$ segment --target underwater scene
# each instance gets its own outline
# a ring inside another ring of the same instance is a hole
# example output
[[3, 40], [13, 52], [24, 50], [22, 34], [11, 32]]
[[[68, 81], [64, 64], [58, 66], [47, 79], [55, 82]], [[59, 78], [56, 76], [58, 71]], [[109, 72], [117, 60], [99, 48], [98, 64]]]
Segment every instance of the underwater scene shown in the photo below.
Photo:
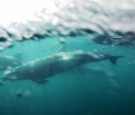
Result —
[[28, 0], [19, 0], [21, 1], [14, 0], [8, 1], [6, 0], [2, 2], [0, 0], [0, 115], [135, 115], [135, 6], [135, 0], [34, 0], [36, 1]]

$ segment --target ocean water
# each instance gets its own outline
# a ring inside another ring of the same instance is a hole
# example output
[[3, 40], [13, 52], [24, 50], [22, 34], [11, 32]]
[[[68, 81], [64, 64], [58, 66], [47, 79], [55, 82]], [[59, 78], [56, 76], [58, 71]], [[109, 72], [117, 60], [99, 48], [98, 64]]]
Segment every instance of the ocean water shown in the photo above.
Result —
[[[118, 0], [121, 5], [116, 3], [116, 1], [110, 1], [109, 4], [107, 0], [101, 1], [96, 0], [95, 2], [88, 0], [83, 1], [81, 0], [68, 1], [71, 3], [65, 6], [66, 2], [61, 5], [62, 1], [61, 1], [56, 4], [60, 7], [60, 12], [56, 12], [55, 14], [49, 14], [44, 11], [38, 12], [40, 15], [40, 20], [31, 19], [34, 21], [25, 20], [25, 23], [17, 22], [7, 27], [3, 26], [0, 27], [1, 31], [0, 38], [0, 56], [6, 55], [16, 57], [16, 61], [21, 61], [22, 63], [27, 63], [31, 61], [59, 53], [62, 46], [66, 44], [66, 48], [65, 52], [75, 52], [81, 50], [85, 52], [91, 52], [100, 53], [117, 56], [124, 56], [118, 60], [116, 65], [114, 65], [107, 60], [85, 64], [86, 70], [81, 67], [67, 71], [50, 78], [48, 84], [38, 84], [30, 80], [2, 81], [0, 88], [0, 115], [71, 115], [135, 115], [135, 56], [134, 25], [135, 17], [133, 5], [135, 1], [131, 1], [123, 0], [125, 1]], [[0, 70], [1, 77], [7, 72], [15, 68], [9, 64], [5, 70]], [[111, 3], [110, 7], [107, 6]], [[44, 17], [48, 16], [48, 18]]]

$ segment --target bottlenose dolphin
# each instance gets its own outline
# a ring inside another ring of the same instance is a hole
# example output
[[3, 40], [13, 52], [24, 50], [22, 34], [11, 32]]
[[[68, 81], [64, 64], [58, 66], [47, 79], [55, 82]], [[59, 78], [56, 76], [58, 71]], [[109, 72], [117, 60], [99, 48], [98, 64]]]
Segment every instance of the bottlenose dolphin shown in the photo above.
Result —
[[116, 64], [116, 61], [123, 56], [112, 56], [103, 54], [99, 54], [91, 52], [87, 52], [87, 53], [82, 51], [78, 51], [76, 52], [61, 52], [51, 56], [45, 57], [38, 59], [29, 62], [14, 68], [12, 71], [6, 74], [2, 77], [1, 76], [1, 80], [31, 80], [37, 83], [42, 84], [46, 83], [48, 82], [48, 78], [56, 75], [66, 71], [69, 70], [76, 68], [85, 64], [87, 64], [93, 62], [105, 60], [111, 60], [109, 61], [113, 64]]

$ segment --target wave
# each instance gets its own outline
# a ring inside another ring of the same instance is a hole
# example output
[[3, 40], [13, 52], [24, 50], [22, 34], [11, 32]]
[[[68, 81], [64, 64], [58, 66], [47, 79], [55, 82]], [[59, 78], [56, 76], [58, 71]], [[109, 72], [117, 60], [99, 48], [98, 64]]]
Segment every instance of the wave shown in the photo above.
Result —
[[[6, 48], [7, 47], [12, 47], [14, 41], [21, 41], [21, 42], [29, 39], [36, 40], [47, 38], [51, 36], [66, 37], [73, 37], [83, 35], [83, 36], [87, 36], [92, 40], [100, 44], [108, 44], [129, 45], [134, 45], [135, 43], [135, 23], [134, 25], [135, 19], [135, 7], [134, 9], [135, 2], [132, 0], [125, 0], [121, 2], [121, 0], [114, 0], [113, 2], [106, 0], [102, 1], [98, 0], [93, 1], [89, 0], [68, 0], [68, 1], [65, 5], [63, 0], [63, 2], [55, 3], [54, 7], [56, 12], [52, 12], [45, 8], [38, 12], [35, 12], [35, 17], [37, 18], [26, 20], [23, 22], [14, 22], [7, 26], [6, 27], [2, 25], [0, 27], [0, 50], [2, 50]], [[92, 34], [92, 39], [88, 36]], [[64, 4], [63, 6], [61, 5]]]

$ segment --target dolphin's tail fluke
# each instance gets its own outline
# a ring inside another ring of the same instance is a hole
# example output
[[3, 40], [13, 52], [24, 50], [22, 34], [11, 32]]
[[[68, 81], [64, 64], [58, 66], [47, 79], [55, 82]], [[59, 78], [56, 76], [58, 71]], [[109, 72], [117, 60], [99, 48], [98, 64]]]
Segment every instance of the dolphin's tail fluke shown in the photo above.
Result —
[[122, 58], [124, 56], [109, 56], [109, 59], [112, 64], [116, 65], [118, 59]]

